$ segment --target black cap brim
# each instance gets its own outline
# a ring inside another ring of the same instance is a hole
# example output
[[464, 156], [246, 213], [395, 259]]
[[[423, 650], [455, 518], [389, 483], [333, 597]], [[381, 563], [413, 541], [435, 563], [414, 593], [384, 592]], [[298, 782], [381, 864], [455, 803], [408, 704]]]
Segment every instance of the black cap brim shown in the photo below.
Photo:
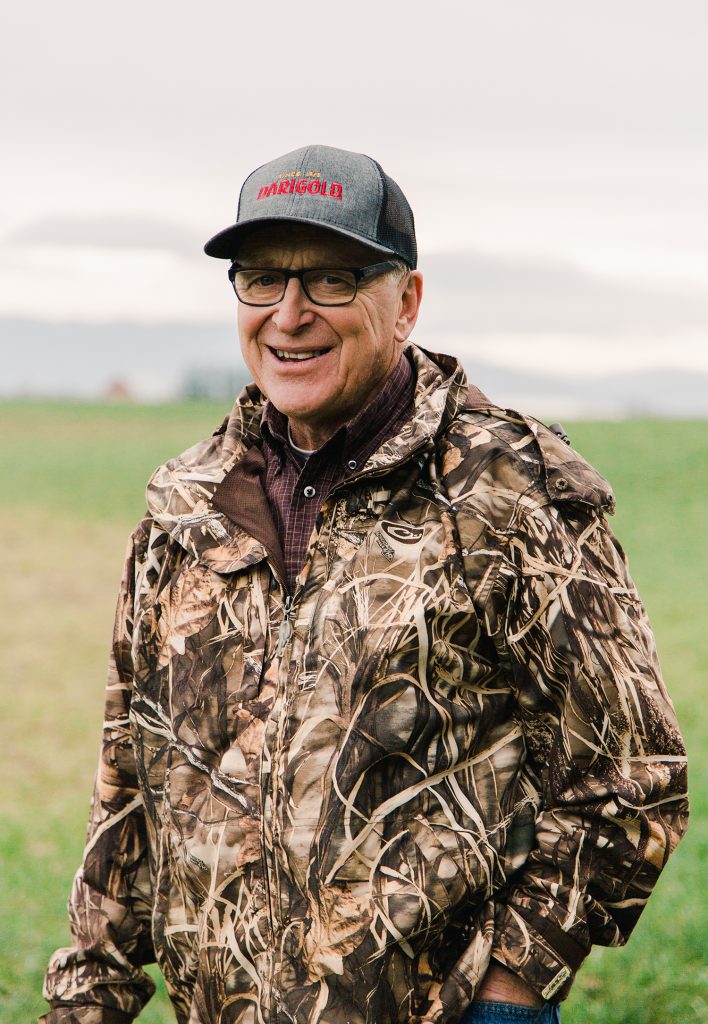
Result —
[[374, 252], [389, 256], [396, 255], [394, 250], [383, 247], [360, 234], [325, 223], [320, 223], [310, 218], [289, 217], [253, 218], [233, 225], [221, 231], [208, 240], [204, 247], [204, 252], [209, 256], [222, 259], [235, 259], [237, 254], [238, 246], [249, 228], [277, 223], [291, 223], [304, 224], [320, 228], [325, 231], [357, 241]]

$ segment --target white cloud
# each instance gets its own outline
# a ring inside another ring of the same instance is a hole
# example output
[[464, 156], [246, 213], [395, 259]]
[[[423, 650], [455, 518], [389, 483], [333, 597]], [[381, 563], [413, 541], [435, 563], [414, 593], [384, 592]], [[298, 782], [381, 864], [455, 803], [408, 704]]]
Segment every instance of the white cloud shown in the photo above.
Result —
[[7, 242], [12, 245], [69, 246], [108, 249], [166, 250], [185, 256], [193, 256], [201, 251], [203, 241], [193, 232], [174, 222], [128, 214], [105, 214], [94, 216], [73, 216], [59, 215], [42, 217], [20, 226], [10, 233]]
[[0, 276], [0, 309], [4, 316], [60, 321], [99, 322], [121, 321], [155, 323], [160, 322], [225, 322], [234, 316], [236, 301], [227, 279], [225, 265], [205, 256], [190, 262], [171, 252], [146, 249], [106, 249], [76, 245], [62, 247], [42, 245], [27, 246], [19, 259], [13, 250], [9, 260], [7, 248], [0, 256], [3, 272]]

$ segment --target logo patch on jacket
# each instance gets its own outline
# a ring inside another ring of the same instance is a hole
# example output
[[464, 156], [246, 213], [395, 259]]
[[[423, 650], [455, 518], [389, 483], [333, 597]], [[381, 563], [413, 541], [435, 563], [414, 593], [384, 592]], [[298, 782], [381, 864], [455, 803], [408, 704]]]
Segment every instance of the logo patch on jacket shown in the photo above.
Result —
[[389, 538], [400, 543], [409, 544], [416, 544], [422, 539], [424, 532], [423, 527], [416, 527], [401, 523], [393, 523], [386, 521], [382, 521], [380, 525], [382, 530], [386, 533]]

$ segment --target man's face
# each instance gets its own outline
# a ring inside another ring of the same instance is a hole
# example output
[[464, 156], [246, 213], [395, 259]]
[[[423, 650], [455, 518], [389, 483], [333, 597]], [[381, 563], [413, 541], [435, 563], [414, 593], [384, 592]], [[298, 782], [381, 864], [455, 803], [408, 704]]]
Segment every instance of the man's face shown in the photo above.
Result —
[[[298, 279], [290, 279], [282, 302], [264, 308], [238, 304], [239, 337], [244, 359], [259, 389], [289, 420], [294, 441], [303, 447], [313, 449], [321, 445], [377, 393], [397, 363], [404, 343], [415, 322], [421, 290], [420, 273], [401, 275], [395, 271], [361, 283], [356, 296], [349, 305], [330, 307], [316, 305], [307, 298]], [[324, 230], [291, 224], [263, 226], [242, 244], [238, 254], [239, 266], [290, 269], [317, 268], [356, 268], [383, 260], [359, 244]], [[309, 358], [294, 361], [283, 358], [283, 353], [308, 353]]]

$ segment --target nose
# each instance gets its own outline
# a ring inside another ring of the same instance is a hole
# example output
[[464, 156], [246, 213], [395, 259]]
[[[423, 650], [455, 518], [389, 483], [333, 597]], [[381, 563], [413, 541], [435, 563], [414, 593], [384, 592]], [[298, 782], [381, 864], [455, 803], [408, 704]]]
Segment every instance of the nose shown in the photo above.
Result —
[[315, 314], [299, 280], [292, 278], [288, 282], [283, 298], [278, 304], [272, 316], [272, 320], [279, 331], [285, 334], [294, 334], [302, 327], [313, 322], [315, 318]]

